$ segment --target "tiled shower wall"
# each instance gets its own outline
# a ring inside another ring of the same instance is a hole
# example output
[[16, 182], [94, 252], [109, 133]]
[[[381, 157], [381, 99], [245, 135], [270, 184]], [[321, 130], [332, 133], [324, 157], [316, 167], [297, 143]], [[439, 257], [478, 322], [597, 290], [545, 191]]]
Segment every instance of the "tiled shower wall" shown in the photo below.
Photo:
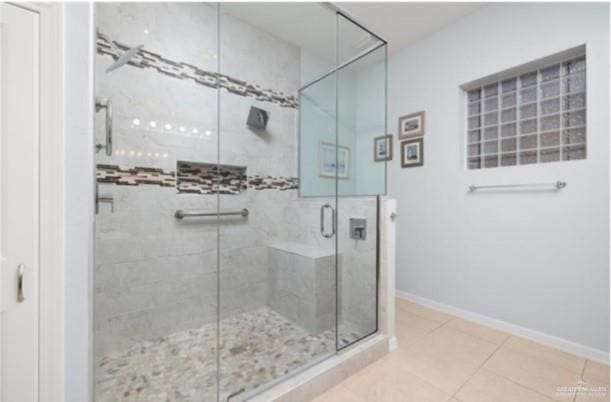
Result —
[[[193, 3], [109, 3], [96, 5], [96, 27], [112, 39], [127, 46], [143, 45], [152, 55], [139, 65], [128, 65], [109, 73], [104, 71], [113, 60], [102, 45], [96, 57], [96, 95], [110, 99], [114, 109], [114, 154], [108, 158], [102, 151], [96, 155], [96, 163], [109, 166], [158, 168], [175, 174], [177, 161], [245, 166], [249, 185], [238, 194], [179, 194], [173, 185], [162, 186], [145, 182], [121, 183], [100, 179], [99, 193], [114, 196], [114, 213], [107, 204], [101, 204], [96, 220], [95, 309], [96, 351], [98, 355], [128, 346], [133, 342], [203, 325], [217, 320], [217, 302], [220, 297], [221, 318], [274, 303], [293, 305], [310, 302], [298, 294], [271, 292], [271, 274], [282, 267], [272, 267], [268, 245], [286, 241], [333, 250], [334, 241], [320, 236], [319, 208], [327, 199], [299, 199], [296, 188], [297, 164], [297, 109], [286, 100], [297, 94], [300, 78], [300, 53], [297, 47], [226, 14], [222, 14], [221, 49], [221, 69], [228, 82], [250, 89], [246, 91], [221, 85], [220, 100], [216, 89], [193, 78], [161, 71], [172, 66], [168, 61], [185, 63], [185, 69], [201, 76], [218, 70], [217, 7]], [[361, 327], [371, 328], [375, 309], [363, 307], [363, 299], [375, 300], [375, 199], [369, 198], [342, 198], [339, 205], [340, 291], [342, 302], [340, 318]], [[173, 216], [176, 209], [201, 209], [215, 211], [219, 205], [221, 210], [250, 209], [248, 219], [239, 217], [209, 218], [177, 220]], [[251, 105], [270, 111], [269, 127], [264, 132], [250, 130], [245, 123]], [[348, 220], [350, 216], [368, 218], [369, 230], [366, 242], [348, 239]], [[96, 139], [103, 143], [103, 113], [96, 115]], [[279, 179], [294, 184], [282, 188], [264, 183]], [[217, 280], [220, 265], [220, 295]], [[290, 318], [299, 321], [299, 314]]]

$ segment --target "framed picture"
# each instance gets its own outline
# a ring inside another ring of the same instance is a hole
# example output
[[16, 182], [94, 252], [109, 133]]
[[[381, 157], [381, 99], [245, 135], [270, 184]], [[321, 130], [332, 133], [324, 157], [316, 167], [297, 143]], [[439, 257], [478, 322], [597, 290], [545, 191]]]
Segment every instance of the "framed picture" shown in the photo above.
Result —
[[423, 141], [422, 137], [417, 139], [405, 141], [401, 143], [401, 164], [402, 168], [421, 166], [423, 165]]
[[[341, 179], [349, 179], [350, 161], [350, 148], [343, 146], [337, 146], [332, 143], [321, 142], [319, 146], [319, 176], [322, 177], [335, 178], [336, 176]], [[336, 161], [336, 152], [337, 154], [337, 164]]]
[[391, 134], [374, 138], [374, 161], [378, 162], [379, 161], [388, 161], [392, 160], [393, 149], [392, 146], [392, 135]]
[[405, 139], [423, 136], [425, 133], [425, 114], [424, 110], [419, 112], [399, 117], [398, 132], [398, 139]]

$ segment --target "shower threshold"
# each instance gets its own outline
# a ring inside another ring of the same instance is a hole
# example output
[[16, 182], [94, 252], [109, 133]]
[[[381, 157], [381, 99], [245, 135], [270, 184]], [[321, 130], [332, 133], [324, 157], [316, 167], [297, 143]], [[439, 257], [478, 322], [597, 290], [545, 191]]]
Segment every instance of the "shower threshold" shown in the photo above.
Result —
[[[97, 402], [126, 401], [217, 401], [217, 329], [220, 333], [220, 352], [218, 359], [220, 366], [218, 377], [220, 388], [218, 393], [219, 401], [226, 401], [230, 395], [236, 394], [230, 401], [240, 401], [260, 387], [296, 371], [312, 362], [334, 354], [336, 349], [334, 329], [314, 335], [267, 307], [222, 319], [219, 329], [215, 322], [196, 329], [181, 331], [151, 340], [139, 342], [124, 350], [112, 352], [98, 359], [96, 365], [95, 394]], [[352, 326], [341, 324], [338, 330], [340, 347], [361, 338], [363, 333]]]

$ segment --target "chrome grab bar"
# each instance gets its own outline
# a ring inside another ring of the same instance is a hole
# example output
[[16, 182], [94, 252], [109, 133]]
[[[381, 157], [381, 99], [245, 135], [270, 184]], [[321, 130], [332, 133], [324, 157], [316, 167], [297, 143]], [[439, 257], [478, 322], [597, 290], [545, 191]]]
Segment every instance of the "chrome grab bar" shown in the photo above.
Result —
[[95, 109], [96, 113], [105, 108], [105, 144], [96, 144], [96, 152], [98, 152], [102, 149], [106, 149], [105, 150], [106, 155], [111, 156], [112, 154], [112, 128], [113, 114], [111, 101], [109, 99], [105, 98], [96, 97], [95, 102]]
[[510, 189], [517, 188], [515, 189], [523, 188], [527, 189], [531, 188], [550, 187], [550, 186], [556, 190], [560, 190], [566, 187], [567, 183], [563, 181], [558, 181], [551, 183], [541, 183], [519, 184], [495, 185], [480, 185], [482, 186], [470, 185], [469, 188], [469, 192], [474, 192], [481, 189]]
[[239, 211], [217, 212], [213, 212], [202, 210], [177, 210], [174, 215], [175, 218], [180, 220], [184, 218], [191, 217], [198, 217], [221, 216], [238, 216], [247, 217], [249, 214], [249, 210], [245, 208]]
[[[336, 222], [335, 209], [328, 203], [321, 206], [320, 213], [320, 231], [322, 236], [326, 238], [330, 238], [334, 236], [336, 232]], [[325, 227], [324, 210], [328, 208], [330, 208], [332, 212], [332, 229], [331, 233], [327, 234], [325, 232]]]

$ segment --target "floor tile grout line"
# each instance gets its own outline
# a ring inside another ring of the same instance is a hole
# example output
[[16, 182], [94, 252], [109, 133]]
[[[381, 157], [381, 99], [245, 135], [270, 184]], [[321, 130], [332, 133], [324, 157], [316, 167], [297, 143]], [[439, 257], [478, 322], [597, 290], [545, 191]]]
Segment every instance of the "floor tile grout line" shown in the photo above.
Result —
[[[446, 313], [427, 307], [420, 304], [399, 298], [395, 296], [395, 299], [398, 299], [402, 301], [406, 301], [410, 303], [418, 306], [422, 308], [441, 315], [448, 316], [449, 318], [439, 323], [444, 324], [446, 323], [452, 319], [457, 317], [451, 314]], [[439, 322], [438, 320], [434, 320], [417, 313], [413, 311], [409, 310], [406, 309], [406, 311], [419, 317], [420, 318], [435, 322]], [[396, 307], [397, 312], [401, 311], [401, 307]]]
[[551, 401], [555, 401], [556, 399], [549, 396], [537, 390], [526, 385], [513, 380], [513, 379], [509, 378], [504, 375], [493, 370], [483, 369], [489, 371], [498, 376], [520, 387], [530, 391], [548, 399]]
[[499, 344], [496, 348], [482, 363], [474, 372], [469, 378], [465, 380], [465, 381], [452, 395], [452, 397], [456, 397], [457, 395], [464, 386], [481, 370], [482, 370], [483, 366], [496, 354], [507, 341], [510, 338], [508, 337], [500, 344]]
[[[586, 359], [582, 368], [580, 378], [582, 380], [584, 379], [585, 371], [586, 367], [588, 363], [588, 360]], [[575, 393], [572, 400], [574, 402], [577, 400], [577, 392], [575, 392]]]
[[[428, 384], [443, 393], [449, 396], [448, 402], [451, 398], [455, 398], [456, 392], [452, 394], [440, 388], [434, 384], [430, 382], [430, 380], [422, 376], [418, 373], [410, 368], [406, 368], [406, 370], [422, 381]], [[443, 327], [453, 319], [451, 318], [449, 319], [430, 331], [412, 344], [409, 346], [411, 347], [422, 342], [426, 338], [436, 331]], [[498, 346], [491, 354], [482, 364], [482, 365], [494, 355], [504, 344], [508, 340], [510, 336], [509, 336], [500, 344], [494, 346]], [[481, 342], [485, 342], [494, 345], [493, 343], [483, 340], [470, 334], [467, 334], [461, 331], [456, 330], [456, 331], [476, 339]], [[459, 389], [475, 375], [481, 368], [481, 365], [461, 386]], [[450, 330], [454, 330], [453, 328], [449, 328]], [[410, 312], [411, 314], [415, 313]]]
[[[461, 320], [495, 331], [506, 335], [506, 338], [499, 344], [498, 345], [501, 345], [505, 343], [512, 335], [508, 333], [494, 329], [490, 327], [483, 325], [479, 324], [475, 322], [463, 319], [459, 317], [454, 318], [460, 320]], [[466, 334], [476, 338], [482, 341], [497, 345], [497, 343], [489, 340], [482, 337], [469, 332], [463, 330], [459, 328], [449, 327], [450, 329], [458, 331], [464, 334]], [[448, 323], [452, 321], [451, 319]]]
[[[492, 372], [496, 375], [497, 375], [509, 381], [514, 384], [531, 391], [535, 393], [551, 400], [555, 400], [554, 399], [547, 395], [531, 387], [524, 384], [522, 384], [500, 373], [495, 372], [497, 371], [489, 370]], [[507, 346], [510, 350], [514, 352], [522, 355], [524, 353], [521, 353], [515, 349], [509, 346]], [[509, 341], [510, 338], [514, 337], [519, 338], [519, 337], [512, 335], [510, 335], [507, 339], [505, 343]]]
[[[447, 315], [450, 317], [448, 320], [442, 322], [441, 324], [425, 334], [425, 336], [436, 330], [448, 324], [454, 320], [462, 320], [466, 322], [486, 328], [506, 335], [506, 337], [501, 344], [507, 341], [512, 335], [506, 332], [495, 329], [479, 323], [446, 313], [441, 312], [430, 308], [431, 311]], [[450, 327], [452, 329], [492, 344], [496, 344], [497, 343], [458, 328], [454, 328]], [[427, 321], [436, 322], [436, 321], [413, 312], [408, 310], [407, 312]], [[418, 305], [424, 308], [429, 308], [425, 306]], [[413, 302], [411, 303], [419, 305], [418, 304]]]
[[[482, 370], [486, 370], [518, 386], [528, 390], [552, 401], [557, 400], [531, 387], [513, 380], [505, 375], [494, 370], [482, 368], [479, 369]], [[510, 347], [507, 347], [513, 352], [521, 354], [514, 349]], [[504, 342], [506, 342], [514, 335], [512, 335]]]

